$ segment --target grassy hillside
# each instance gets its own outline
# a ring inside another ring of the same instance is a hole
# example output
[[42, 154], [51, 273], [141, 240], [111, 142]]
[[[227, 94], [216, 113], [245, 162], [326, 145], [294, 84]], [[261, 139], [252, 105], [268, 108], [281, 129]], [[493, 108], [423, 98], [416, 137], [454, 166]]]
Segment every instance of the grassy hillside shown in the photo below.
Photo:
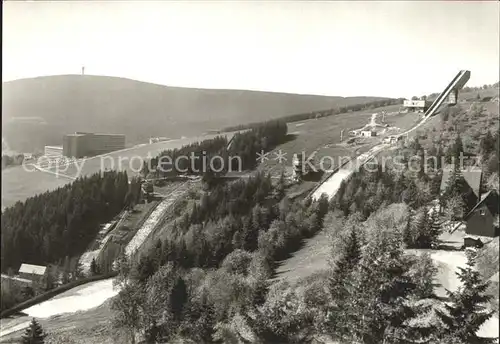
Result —
[[213, 90], [170, 87], [115, 77], [70, 75], [61, 75], [18, 80], [2, 83], [2, 115], [3, 134], [12, 150], [30, 151], [48, 144], [61, 144], [63, 133], [78, 131], [89, 131], [122, 133], [126, 135], [128, 144], [143, 142], [152, 136], [178, 137], [195, 135], [214, 129], [285, 116], [292, 114], [329, 109], [341, 106], [364, 103], [383, 98], [367, 97], [332, 97], [235, 90]]

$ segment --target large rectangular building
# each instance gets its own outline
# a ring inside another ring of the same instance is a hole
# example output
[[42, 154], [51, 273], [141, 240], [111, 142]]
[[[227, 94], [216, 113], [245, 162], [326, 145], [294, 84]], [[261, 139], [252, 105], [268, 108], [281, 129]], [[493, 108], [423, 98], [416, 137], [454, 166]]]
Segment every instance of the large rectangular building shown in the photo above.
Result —
[[77, 133], [65, 135], [63, 139], [63, 154], [64, 156], [77, 158], [88, 157], [107, 153], [125, 148], [125, 136], [120, 134], [101, 134], [97, 133], [75, 132]]

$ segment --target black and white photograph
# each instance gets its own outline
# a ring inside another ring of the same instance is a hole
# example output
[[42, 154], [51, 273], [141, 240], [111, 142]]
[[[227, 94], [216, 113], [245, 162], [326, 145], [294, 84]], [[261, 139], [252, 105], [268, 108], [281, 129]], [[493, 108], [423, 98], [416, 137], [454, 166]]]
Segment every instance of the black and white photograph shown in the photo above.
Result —
[[500, 1], [214, 1], [96, 1], [6, 1], [2, 3], [2, 114], [0, 343], [45, 344], [499, 344], [499, 168]]

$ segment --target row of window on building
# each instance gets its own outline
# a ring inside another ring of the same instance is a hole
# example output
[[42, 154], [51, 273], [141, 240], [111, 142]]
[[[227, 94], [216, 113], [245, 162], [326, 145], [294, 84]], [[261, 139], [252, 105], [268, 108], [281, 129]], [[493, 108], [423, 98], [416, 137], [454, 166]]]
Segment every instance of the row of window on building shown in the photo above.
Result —
[[75, 132], [77, 133], [65, 135], [63, 138], [63, 146], [45, 146], [44, 152], [45, 156], [55, 158], [64, 156], [67, 157], [78, 158], [89, 157], [101, 154], [104, 154], [125, 148], [125, 135], [119, 134], [101, 134], [81, 132]]

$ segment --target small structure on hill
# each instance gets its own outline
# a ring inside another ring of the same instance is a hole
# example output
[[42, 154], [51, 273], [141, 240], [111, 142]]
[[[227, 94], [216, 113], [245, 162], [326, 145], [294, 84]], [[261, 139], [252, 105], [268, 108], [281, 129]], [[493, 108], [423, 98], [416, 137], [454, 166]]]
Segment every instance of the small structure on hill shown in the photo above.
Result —
[[[480, 188], [482, 173], [481, 169], [477, 168], [468, 168], [460, 171], [465, 182], [462, 187], [461, 193], [467, 206], [468, 212], [463, 218], [465, 225], [466, 236], [464, 239], [464, 247], [481, 247], [488, 239], [499, 235], [499, 196], [497, 190], [492, 190], [482, 195]], [[440, 190], [442, 195], [446, 191], [454, 169], [448, 165], [443, 169], [443, 173]]]
[[491, 190], [482, 196], [480, 200], [469, 213], [465, 216], [464, 220], [466, 221], [466, 233], [472, 235], [491, 237], [495, 237], [499, 235], [499, 199], [498, 194], [495, 190]]
[[425, 113], [431, 104], [432, 103], [426, 100], [404, 100], [404, 101], [403, 105], [407, 113], [408, 112], [414, 112]]
[[396, 136], [390, 136], [385, 138], [381, 141], [384, 143], [387, 143], [392, 144], [396, 143], [398, 139]]
[[365, 137], [372, 137], [376, 136], [376, 132], [372, 130], [364, 130], [360, 132], [360, 136]]
[[44, 277], [46, 273], [47, 269], [46, 266], [42, 266], [29, 264], [22, 264], [20, 268], [18, 273], [20, 278], [32, 280], [38, 280]]

